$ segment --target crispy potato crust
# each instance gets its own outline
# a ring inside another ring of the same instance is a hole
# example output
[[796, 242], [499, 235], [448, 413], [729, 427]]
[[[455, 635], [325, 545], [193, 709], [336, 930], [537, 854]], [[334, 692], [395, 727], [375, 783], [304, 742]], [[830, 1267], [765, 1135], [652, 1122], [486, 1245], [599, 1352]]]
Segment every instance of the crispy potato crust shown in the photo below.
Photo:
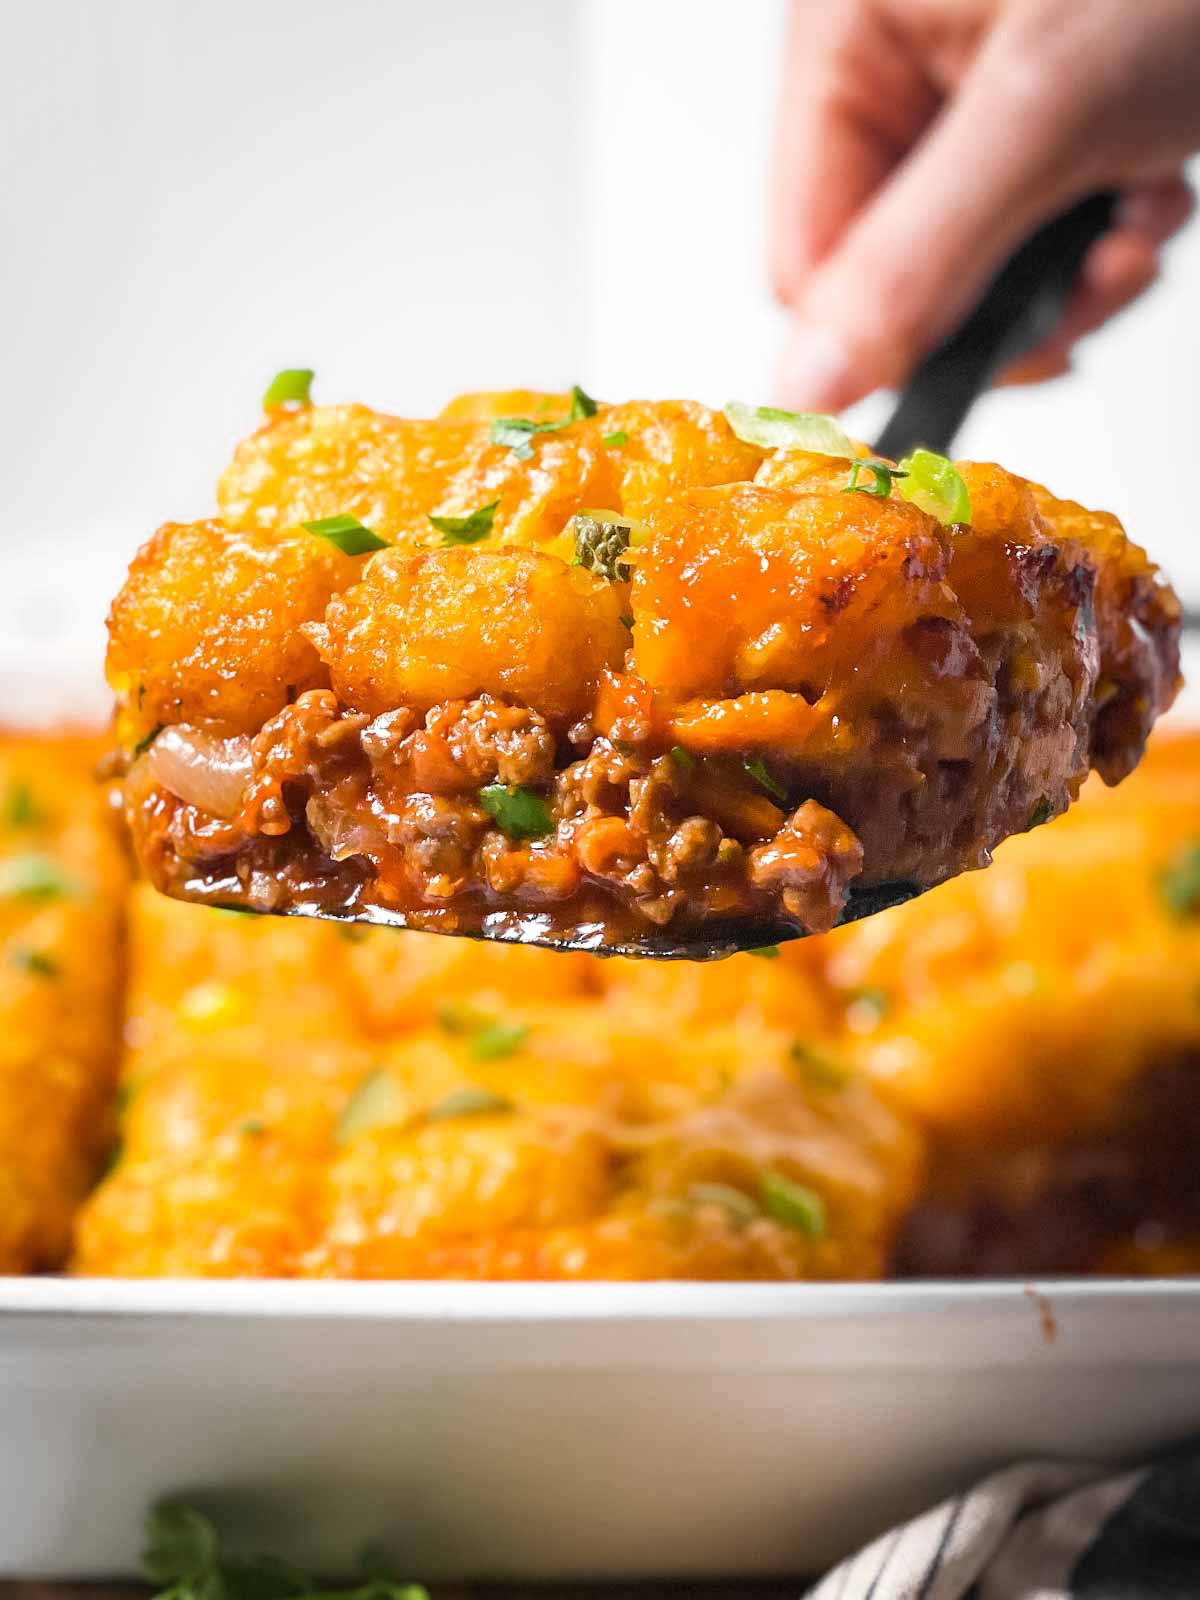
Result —
[[[130, 767], [126, 807], [144, 866], [167, 892], [272, 910], [372, 912], [451, 933], [493, 928], [591, 931], [607, 942], [689, 932], [748, 915], [819, 933], [836, 924], [853, 888], [935, 883], [988, 862], [997, 842], [1067, 808], [1093, 765], [1112, 783], [1129, 771], [1178, 684], [1178, 602], [1120, 525], [987, 464], [963, 464], [973, 523], [947, 529], [898, 493], [848, 493], [848, 462], [803, 451], [764, 452], [737, 439], [722, 414], [689, 402], [629, 403], [570, 420], [567, 396], [466, 395], [435, 420], [406, 422], [351, 405], [280, 412], [239, 448], [219, 490], [223, 521], [163, 529], [140, 554], [112, 611], [109, 665], [130, 754], [164, 724], [169, 737]], [[577, 563], [571, 517], [583, 511], [631, 520], [630, 547], [600, 576]], [[296, 524], [336, 514], [357, 517], [391, 548], [349, 557]], [[528, 423], [512, 442], [492, 442], [492, 422], [514, 406]], [[429, 519], [487, 513], [480, 525], [447, 532]], [[496, 791], [527, 791], [515, 824]]]

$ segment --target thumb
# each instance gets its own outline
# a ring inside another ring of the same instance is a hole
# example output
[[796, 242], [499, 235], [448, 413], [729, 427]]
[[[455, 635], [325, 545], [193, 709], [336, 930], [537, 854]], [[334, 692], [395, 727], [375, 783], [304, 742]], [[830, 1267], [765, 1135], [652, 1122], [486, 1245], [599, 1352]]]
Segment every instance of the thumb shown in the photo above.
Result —
[[1013, 63], [992, 37], [947, 109], [844, 232], [838, 244], [809, 277], [796, 304], [776, 385], [782, 403], [797, 409], [838, 410], [879, 387], [901, 385], [921, 357], [965, 317], [1008, 256], [1043, 221], [1087, 191], [1090, 176], [1085, 163], [1087, 141], [1079, 136], [1078, 121], [1062, 114], [1061, 91], [1032, 64]]

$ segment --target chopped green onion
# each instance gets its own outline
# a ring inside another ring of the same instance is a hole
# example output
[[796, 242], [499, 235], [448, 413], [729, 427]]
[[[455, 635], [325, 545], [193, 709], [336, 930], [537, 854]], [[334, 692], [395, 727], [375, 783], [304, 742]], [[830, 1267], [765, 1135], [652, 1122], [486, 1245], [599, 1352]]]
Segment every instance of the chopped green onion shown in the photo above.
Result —
[[776, 1171], [768, 1170], [761, 1175], [759, 1186], [759, 1194], [765, 1212], [776, 1221], [813, 1237], [820, 1237], [826, 1232], [827, 1222], [826, 1209], [822, 1198], [812, 1190]]
[[744, 759], [744, 768], [760, 787], [781, 805], [786, 804], [788, 798], [786, 790], [782, 786], [772, 775], [761, 757], [754, 757]]
[[50, 900], [77, 893], [80, 888], [54, 859], [32, 853], [0, 859], [0, 897]]
[[574, 538], [577, 563], [597, 575], [615, 581], [628, 581], [631, 575], [629, 565], [621, 559], [627, 548], [645, 543], [648, 531], [642, 523], [614, 512], [586, 510], [578, 512], [572, 517], [567, 530]]
[[778, 945], [773, 944], [746, 950], [744, 953], [753, 957], [766, 960], [777, 960], [780, 956], [780, 950]]
[[684, 747], [678, 744], [671, 747], [669, 753], [671, 759], [682, 772], [691, 772], [696, 768], [697, 764], [696, 758]]
[[493, 1023], [479, 1030], [470, 1041], [470, 1052], [477, 1060], [490, 1060], [501, 1059], [516, 1053], [527, 1041], [531, 1029], [525, 1024], [513, 1024]]
[[634, 619], [632, 615], [628, 614], [622, 614], [619, 619], [623, 626], [631, 630], [634, 624]]
[[790, 1049], [790, 1060], [800, 1068], [803, 1076], [808, 1083], [817, 1088], [836, 1090], [844, 1089], [852, 1079], [852, 1073], [849, 1067], [835, 1057], [813, 1048], [800, 1039], [794, 1041]]
[[387, 544], [352, 515], [344, 514], [305, 522], [301, 525], [310, 533], [327, 540], [350, 557], [387, 548]]
[[429, 1109], [426, 1114], [429, 1121], [449, 1120], [454, 1118], [507, 1113], [516, 1109], [511, 1099], [480, 1086], [471, 1085], [451, 1092]]
[[555, 825], [544, 798], [534, 790], [525, 786], [511, 786], [492, 784], [480, 789], [478, 797], [480, 803], [507, 837], [517, 840], [539, 838], [553, 831]]
[[1200, 842], [1178, 848], [1159, 876], [1160, 891], [1170, 911], [1177, 917], [1188, 917], [1200, 911]]
[[761, 1213], [753, 1198], [744, 1191], [733, 1186], [715, 1182], [699, 1182], [690, 1185], [687, 1191], [687, 1202], [693, 1206], [717, 1206], [725, 1211], [730, 1221], [737, 1227], [742, 1227], [758, 1219]]
[[945, 524], [971, 525], [972, 509], [966, 484], [953, 463], [947, 457], [919, 447], [899, 464], [905, 479], [898, 485], [901, 496]]
[[61, 969], [59, 963], [53, 957], [42, 951], [26, 947], [17, 947], [10, 952], [10, 963], [17, 969], [28, 974], [49, 978], [55, 978], [60, 975]]
[[137, 759], [149, 749], [164, 729], [164, 724], [159, 723], [150, 729], [135, 745], [132, 752], [133, 759]]
[[263, 409], [267, 411], [288, 407], [305, 407], [311, 405], [310, 388], [315, 372], [310, 369], [284, 369], [276, 374], [263, 396]]
[[407, 1107], [395, 1081], [387, 1070], [378, 1068], [371, 1071], [360, 1083], [343, 1109], [334, 1130], [334, 1139], [337, 1144], [344, 1144], [357, 1135], [376, 1127], [396, 1124], [406, 1119]]
[[1043, 797], [1032, 810], [1026, 828], [1031, 829], [1041, 826], [1050, 820], [1053, 810], [1049, 797]]
[[489, 1025], [492, 1019], [488, 1015], [465, 1003], [447, 1000], [440, 1003], [436, 1011], [436, 1020], [443, 1030], [453, 1035], [460, 1035], [475, 1032]]
[[765, 449], [799, 449], [838, 457], [853, 458], [856, 454], [855, 445], [832, 416], [818, 413], [797, 413], [766, 406], [753, 406], [731, 400], [724, 408], [724, 414], [738, 439]]
[[[893, 479], [902, 478], [907, 475], [898, 468], [894, 468], [876, 460], [855, 460], [852, 464], [849, 482], [842, 491], [846, 493], [857, 493], [886, 498], [890, 492]], [[865, 471], [873, 473], [872, 481], [867, 484], [859, 484], [859, 476]]]
[[861, 1015], [872, 1014], [876, 1020], [881, 1020], [889, 1011], [891, 1004], [891, 997], [886, 989], [875, 986], [865, 986], [851, 992], [848, 998], [850, 1007], [859, 1010]]
[[8, 828], [21, 828], [37, 826], [45, 820], [45, 814], [35, 798], [32, 788], [27, 782], [17, 780], [13, 782], [7, 790], [0, 820], [0, 824]]
[[491, 534], [496, 512], [500, 503], [499, 499], [466, 515], [458, 516], [442, 516], [430, 514], [427, 519], [444, 535], [443, 542], [444, 546], [473, 544]]
[[266, 1132], [266, 1126], [262, 1119], [255, 1117], [245, 1119], [240, 1123], [237, 1130], [242, 1136], [258, 1138], [264, 1136]]
[[583, 420], [594, 416], [598, 410], [597, 402], [588, 395], [577, 385], [573, 385], [571, 392], [571, 399], [569, 421]]
[[337, 932], [340, 938], [348, 944], [355, 945], [361, 944], [367, 940], [370, 934], [370, 928], [351, 923], [344, 923], [337, 926]]
[[612, 448], [619, 448], [625, 446], [628, 442], [628, 433], [624, 430], [614, 430], [613, 432], [603, 435], [602, 442], [605, 446]]

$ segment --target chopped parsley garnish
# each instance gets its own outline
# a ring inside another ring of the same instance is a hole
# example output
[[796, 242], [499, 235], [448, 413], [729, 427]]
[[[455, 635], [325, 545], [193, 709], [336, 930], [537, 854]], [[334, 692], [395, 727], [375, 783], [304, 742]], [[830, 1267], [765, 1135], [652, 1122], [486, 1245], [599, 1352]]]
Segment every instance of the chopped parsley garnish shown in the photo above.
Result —
[[489, 1060], [502, 1059], [514, 1054], [524, 1046], [531, 1031], [527, 1024], [506, 1024], [497, 1022], [480, 1029], [472, 1038], [470, 1044], [470, 1052], [477, 1060]]
[[763, 1209], [767, 1215], [786, 1226], [805, 1233], [811, 1237], [820, 1237], [826, 1232], [827, 1220], [824, 1202], [816, 1192], [776, 1171], [769, 1170], [760, 1175], [759, 1194]]
[[426, 1114], [429, 1121], [451, 1120], [456, 1118], [507, 1113], [515, 1110], [514, 1102], [506, 1097], [480, 1086], [469, 1085], [451, 1092], [428, 1109]]
[[51, 979], [60, 976], [61, 969], [57, 960], [45, 952], [27, 947], [17, 947], [10, 951], [10, 963], [17, 969], [29, 974]]
[[773, 776], [761, 757], [745, 758], [743, 765], [746, 771], [762, 789], [781, 805], [786, 804], [788, 798], [786, 790]]
[[437, 530], [443, 533], [443, 545], [471, 545], [491, 534], [496, 512], [500, 503], [499, 499], [463, 516], [442, 516], [430, 514], [427, 518]]
[[899, 463], [904, 479], [898, 486], [900, 495], [944, 524], [971, 525], [972, 509], [966, 484], [957, 469], [947, 457], [920, 447]]
[[263, 409], [267, 411], [290, 407], [305, 407], [311, 405], [310, 388], [315, 372], [310, 369], [284, 369], [276, 374], [263, 396]]
[[[858, 493], [880, 497], [887, 497], [890, 492], [893, 479], [906, 477], [906, 473], [877, 460], [856, 460], [852, 463], [849, 481], [842, 492], [849, 493]], [[864, 472], [869, 472], [874, 475], [869, 483], [859, 483], [860, 475]]]
[[1170, 911], [1179, 918], [1195, 915], [1200, 909], [1200, 842], [1178, 848], [1159, 875], [1160, 892]]
[[767, 960], [777, 960], [780, 956], [780, 950], [778, 944], [773, 944], [747, 950], [743, 953], [756, 958]]
[[357, 1135], [375, 1127], [394, 1124], [405, 1119], [407, 1107], [395, 1081], [389, 1072], [380, 1067], [370, 1072], [360, 1083], [341, 1112], [334, 1131], [334, 1139], [337, 1144], [344, 1144]]
[[686, 748], [680, 745], [673, 745], [670, 750], [670, 758], [681, 771], [690, 772], [694, 770], [697, 764], [696, 759]]
[[342, 514], [302, 523], [306, 531], [331, 543], [348, 556], [355, 556], [388, 548], [387, 544], [351, 514]]
[[816, 413], [796, 413], [767, 406], [753, 406], [731, 400], [724, 408], [724, 414], [736, 436], [741, 440], [763, 449], [799, 449], [838, 457], [853, 458], [856, 453], [854, 444], [831, 415]]
[[36, 799], [30, 784], [18, 780], [11, 783], [6, 792], [0, 821], [6, 828], [18, 828], [34, 827], [45, 821], [45, 814]]
[[152, 1600], [429, 1600], [426, 1591], [418, 1585], [397, 1583], [385, 1574], [373, 1575], [356, 1588], [325, 1589], [307, 1574], [276, 1557], [264, 1554], [250, 1556], [232, 1555], [223, 1550], [212, 1522], [193, 1508], [178, 1504], [163, 1504], [152, 1509], [146, 1520], [145, 1546], [141, 1559], [144, 1576], [161, 1587]]
[[573, 421], [586, 419], [595, 415], [598, 409], [597, 402], [588, 395], [577, 385], [573, 385], [571, 391], [571, 398], [569, 420]]
[[1027, 828], [1032, 829], [1042, 825], [1050, 820], [1053, 808], [1048, 797], [1043, 797], [1032, 810], [1028, 821]]
[[753, 1198], [744, 1191], [734, 1186], [716, 1182], [699, 1182], [690, 1185], [687, 1191], [687, 1201], [693, 1206], [717, 1206], [725, 1211], [730, 1221], [738, 1228], [759, 1219], [760, 1210]]
[[0, 860], [0, 897], [42, 900], [52, 900], [76, 893], [79, 887], [53, 858], [30, 853]]
[[553, 831], [554, 823], [544, 798], [534, 790], [525, 786], [511, 786], [493, 784], [481, 788], [477, 799], [507, 837], [517, 840], [539, 838]]
[[624, 430], [614, 430], [613, 432], [603, 435], [602, 442], [605, 446], [612, 448], [619, 448], [625, 446], [628, 442], [628, 433]]
[[134, 759], [138, 758], [148, 750], [163, 731], [164, 725], [160, 723], [153, 727], [135, 744], [132, 754]]

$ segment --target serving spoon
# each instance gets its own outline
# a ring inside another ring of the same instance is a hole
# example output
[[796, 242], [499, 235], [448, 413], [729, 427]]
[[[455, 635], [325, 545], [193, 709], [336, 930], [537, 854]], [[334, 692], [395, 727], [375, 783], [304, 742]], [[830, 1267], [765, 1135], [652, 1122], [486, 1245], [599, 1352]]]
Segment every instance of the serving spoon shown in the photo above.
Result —
[[[876, 453], [894, 461], [921, 445], [946, 455], [972, 404], [1008, 363], [1037, 346], [1058, 325], [1087, 250], [1109, 227], [1117, 197], [1111, 193], [1092, 195], [1033, 234], [994, 278], [972, 315], [915, 369], [877, 443]], [[554, 929], [549, 912], [526, 911], [485, 914], [478, 929], [450, 930], [427, 926], [425, 917], [379, 907], [361, 907], [343, 918], [314, 906], [296, 905], [288, 914], [329, 917], [349, 923], [409, 928], [479, 939], [642, 959], [705, 961], [768, 948], [806, 936], [806, 929], [781, 919], [746, 917], [715, 921], [687, 934], [652, 928], [632, 939], [625, 935], [610, 940], [603, 921], [583, 921], [568, 929]], [[935, 885], [898, 882], [850, 890], [837, 926], [857, 921], [911, 899]]]

